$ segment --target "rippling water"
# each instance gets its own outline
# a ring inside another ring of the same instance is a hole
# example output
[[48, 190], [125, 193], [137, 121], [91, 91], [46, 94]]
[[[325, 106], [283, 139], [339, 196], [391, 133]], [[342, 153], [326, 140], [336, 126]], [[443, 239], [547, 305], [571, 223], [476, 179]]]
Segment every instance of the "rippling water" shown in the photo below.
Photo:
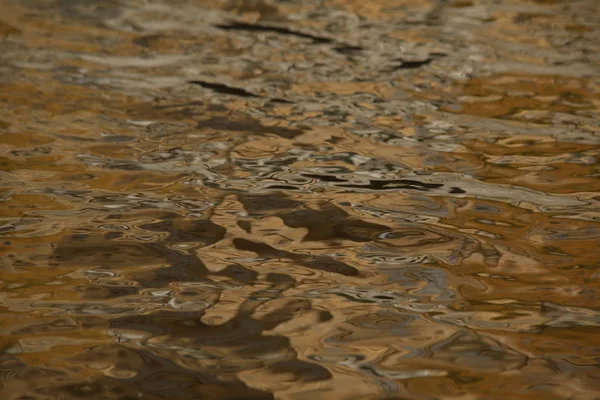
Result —
[[5, 400], [366, 399], [555, 399], [600, 400], [600, 3], [596, 0], [68, 0], [2, 0], [0, 4], [0, 395]]

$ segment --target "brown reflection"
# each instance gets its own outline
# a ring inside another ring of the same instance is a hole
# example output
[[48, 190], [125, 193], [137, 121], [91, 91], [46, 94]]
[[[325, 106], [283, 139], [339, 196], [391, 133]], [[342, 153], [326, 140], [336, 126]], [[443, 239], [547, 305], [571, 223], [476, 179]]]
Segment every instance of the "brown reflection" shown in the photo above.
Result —
[[598, 368], [600, 213], [599, 209], [600, 103], [597, 0], [425, 1], [291, 0], [163, 1], [9, 0], [0, 2], [0, 396], [1, 400], [93, 399], [460, 399], [596, 399], [600, 390]]

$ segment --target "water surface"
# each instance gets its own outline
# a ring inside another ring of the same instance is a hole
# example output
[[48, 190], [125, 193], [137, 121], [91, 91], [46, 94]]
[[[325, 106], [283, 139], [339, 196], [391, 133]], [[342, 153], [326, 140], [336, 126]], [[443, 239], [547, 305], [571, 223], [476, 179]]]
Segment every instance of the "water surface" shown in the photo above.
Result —
[[361, 400], [600, 399], [600, 2], [593, 0], [244, 0], [3, 0], [0, 4], [0, 395], [5, 400], [320, 399]]

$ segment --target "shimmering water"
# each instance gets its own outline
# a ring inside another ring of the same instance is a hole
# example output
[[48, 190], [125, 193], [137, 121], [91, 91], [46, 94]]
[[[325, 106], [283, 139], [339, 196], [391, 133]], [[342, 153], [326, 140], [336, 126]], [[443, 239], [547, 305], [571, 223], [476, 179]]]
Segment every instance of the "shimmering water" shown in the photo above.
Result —
[[600, 399], [600, 1], [587, 0], [1, 0], [0, 13], [0, 396], [4, 400], [320, 399], [367, 400]]

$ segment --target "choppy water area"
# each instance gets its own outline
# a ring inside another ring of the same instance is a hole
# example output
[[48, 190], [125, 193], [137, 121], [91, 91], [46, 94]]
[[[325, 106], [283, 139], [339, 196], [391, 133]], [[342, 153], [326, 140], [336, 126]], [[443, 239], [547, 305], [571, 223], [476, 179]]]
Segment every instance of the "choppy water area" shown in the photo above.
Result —
[[7, 400], [365, 399], [559, 399], [600, 400], [600, 2], [593, 0], [246, 0], [2, 0], [0, 4], [0, 398]]

